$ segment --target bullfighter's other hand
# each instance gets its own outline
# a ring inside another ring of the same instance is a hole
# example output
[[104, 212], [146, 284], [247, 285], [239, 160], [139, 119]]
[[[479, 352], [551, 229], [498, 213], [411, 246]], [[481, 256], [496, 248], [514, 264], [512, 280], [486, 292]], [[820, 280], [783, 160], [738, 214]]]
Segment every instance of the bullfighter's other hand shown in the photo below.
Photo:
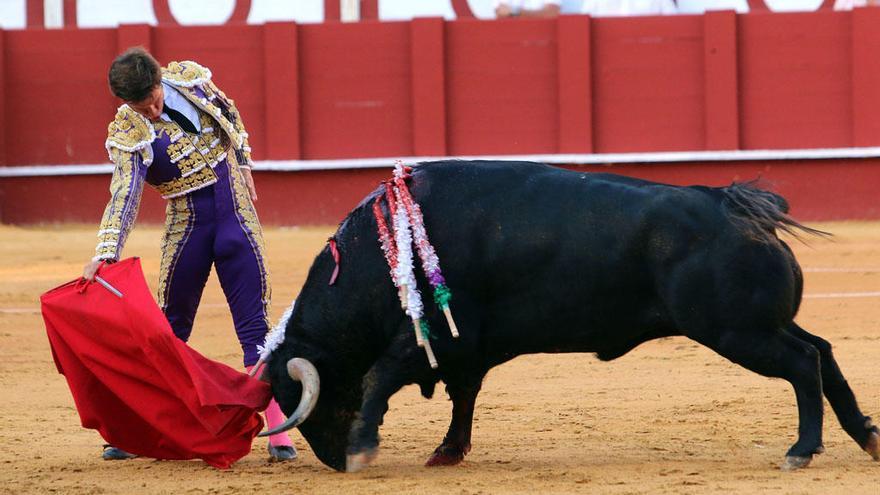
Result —
[[256, 202], [258, 198], [256, 191], [254, 182], [250, 168], [242, 168], [241, 171], [248, 189], [250, 197], [253, 202]]

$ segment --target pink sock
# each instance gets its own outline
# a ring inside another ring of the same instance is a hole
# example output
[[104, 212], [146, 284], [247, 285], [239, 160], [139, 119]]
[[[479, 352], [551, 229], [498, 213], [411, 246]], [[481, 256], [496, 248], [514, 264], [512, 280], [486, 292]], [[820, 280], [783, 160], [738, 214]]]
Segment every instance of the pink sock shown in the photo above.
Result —
[[[265, 414], [269, 428], [271, 428], [284, 422], [286, 419], [279, 406], [273, 398], [269, 404], [268, 408], [266, 409]], [[285, 446], [293, 446], [293, 445], [286, 431], [269, 437], [270, 444], [276, 447]]]
[[[279, 406], [273, 398], [270, 402], [265, 412], [266, 421], [269, 429], [273, 428], [278, 425], [284, 422], [286, 419]], [[269, 443], [274, 446], [293, 446], [292, 442], [286, 432], [282, 432], [269, 437]], [[252, 370], [253, 366], [245, 366], [248, 373]]]

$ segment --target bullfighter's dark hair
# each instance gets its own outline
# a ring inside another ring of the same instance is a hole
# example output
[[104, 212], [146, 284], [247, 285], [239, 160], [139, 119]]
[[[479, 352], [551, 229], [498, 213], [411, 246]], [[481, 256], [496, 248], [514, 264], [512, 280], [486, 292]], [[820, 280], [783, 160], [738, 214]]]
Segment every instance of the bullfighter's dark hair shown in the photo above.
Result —
[[148, 97], [155, 87], [161, 83], [161, 72], [159, 64], [143, 47], [133, 47], [128, 49], [114, 60], [109, 68], [108, 80], [111, 91], [114, 95], [127, 102], [139, 102]]

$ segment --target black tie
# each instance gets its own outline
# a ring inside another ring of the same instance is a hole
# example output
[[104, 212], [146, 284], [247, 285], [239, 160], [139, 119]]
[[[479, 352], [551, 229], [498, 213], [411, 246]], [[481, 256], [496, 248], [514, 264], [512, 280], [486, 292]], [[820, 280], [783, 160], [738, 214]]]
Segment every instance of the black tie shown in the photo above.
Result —
[[198, 133], [198, 131], [194, 124], [188, 119], [180, 112], [173, 109], [165, 103], [164, 108], [164, 112], [186, 132], [194, 134]]

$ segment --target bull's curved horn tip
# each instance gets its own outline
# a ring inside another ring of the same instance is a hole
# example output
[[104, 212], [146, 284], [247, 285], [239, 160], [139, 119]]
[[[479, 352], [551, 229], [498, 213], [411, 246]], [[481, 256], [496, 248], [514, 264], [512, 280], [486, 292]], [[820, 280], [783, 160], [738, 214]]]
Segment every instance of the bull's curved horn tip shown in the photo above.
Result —
[[315, 406], [320, 392], [320, 377], [314, 365], [306, 359], [302, 358], [293, 358], [287, 362], [288, 373], [292, 380], [301, 382], [303, 390], [299, 404], [296, 409], [285, 422], [270, 430], [260, 433], [258, 437], [265, 437], [289, 430], [305, 421]]

